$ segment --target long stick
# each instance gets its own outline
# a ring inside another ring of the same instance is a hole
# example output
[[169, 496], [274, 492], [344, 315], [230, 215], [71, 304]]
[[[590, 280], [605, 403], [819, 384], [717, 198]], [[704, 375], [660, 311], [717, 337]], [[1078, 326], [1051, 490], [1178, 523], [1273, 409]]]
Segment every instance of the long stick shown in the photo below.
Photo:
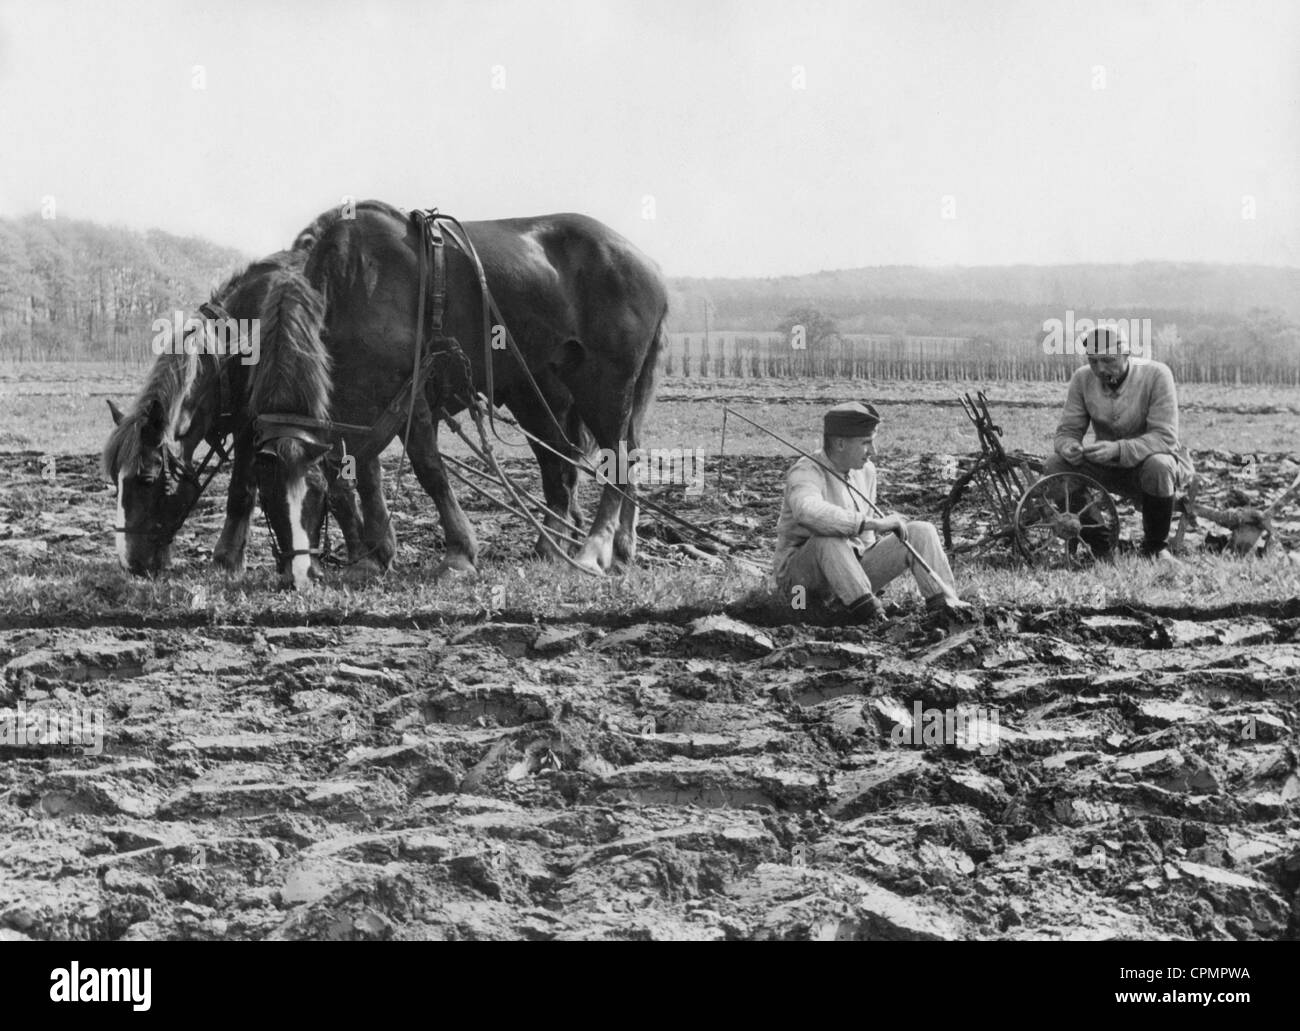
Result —
[[483, 419], [478, 406], [469, 409], [479, 435], [482, 450], [480, 454], [461, 427], [446, 412], [445, 408], [440, 409], [441, 414], [452, 428], [481, 459], [485, 460], [505, 492], [511, 497], [522, 515], [537, 529], [542, 538], [551, 544], [560, 559], [575, 569], [585, 574], [600, 577], [604, 574], [587, 568], [574, 561], [553, 539], [552, 532], [535, 519], [518, 496], [512, 483], [497, 462], [483, 427]]
[[[737, 412], [724, 406], [724, 411], [734, 415], [780, 442], [806, 458], [815, 461], [812, 455], [773, 431]], [[949, 594], [948, 585], [936, 573], [910, 542], [900, 538], [904, 546], [932, 579], [945, 588], [945, 594]], [[842, 483], [862, 499], [879, 518], [884, 518], [884, 514], [875, 503], [845, 477], [841, 475], [835, 470], [823, 466]]]
[[726, 450], [727, 411], [724, 406], [724, 410], [721, 433], [721, 443], [719, 461], [718, 486], [719, 490], [723, 490], [723, 480], [726, 461]]
[[[670, 520], [684, 526], [700, 536], [710, 540], [731, 551], [735, 548], [734, 544], [692, 523], [647, 497], [639, 495], [634, 499], [614, 482], [609, 480], [602, 480], [597, 470], [593, 469], [589, 461], [578, 462], [558, 450], [508, 417], [497, 413], [496, 419], [514, 427], [531, 441], [579, 470], [595, 478], [604, 486], [610, 487], [625, 498], [650, 509]], [[442, 408], [444, 420], [452, 426], [452, 417]]]

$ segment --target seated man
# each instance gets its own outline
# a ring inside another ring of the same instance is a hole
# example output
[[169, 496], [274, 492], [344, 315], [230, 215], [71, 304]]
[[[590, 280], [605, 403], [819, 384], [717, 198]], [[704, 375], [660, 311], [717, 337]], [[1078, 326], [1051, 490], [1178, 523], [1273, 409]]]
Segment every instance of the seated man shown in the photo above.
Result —
[[[881, 618], [884, 609], [874, 594], [909, 567], [929, 609], [962, 608], [953, 587], [953, 576], [934, 525], [919, 521], [909, 522], [897, 513], [876, 519], [871, 512], [876, 498], [876, 470], [869, 458], [875, 454], [874, 437], [880, 416], [873, 406], [847, 402], [825, 413], [823, 450], [798, 460], [787, 473], [782, 508], [778, 523], [774, 565], [778, 588], [788, 595], [798, 586], [814, 595], [834, 595], [862, 623]], [[909, 549], [909, 543], [936, 575], [927, 572]], [[876, 533], [890, 533], [896, 536], [876, 540]]]
[[[1167, 545], [1177, 488], [1190, 482], [1194, 472], [1189, 454], [1179, 441], [1178, 407], [1173, 376], [1167, 365], [1155, 361], [1131, 362], [1129, 342], [1122, 330], [1099, 328], [1086, 335], [1082, 343], [1089, 363], [1076, 371], [1070, 381], [1065, 406], [1054, 440], [1055, 454], [1047, 461], [1046, 474], [1075, 471], [1093, 477], [1109, 491], [1127, 496], [1142, 511], [1144, 532], [1143, 554], [1174, 567], [1182, 565], [1170, 554]], [[1085, 446], [1081, 443], [1090, 423], [1095, 433], [1095, 443]]]

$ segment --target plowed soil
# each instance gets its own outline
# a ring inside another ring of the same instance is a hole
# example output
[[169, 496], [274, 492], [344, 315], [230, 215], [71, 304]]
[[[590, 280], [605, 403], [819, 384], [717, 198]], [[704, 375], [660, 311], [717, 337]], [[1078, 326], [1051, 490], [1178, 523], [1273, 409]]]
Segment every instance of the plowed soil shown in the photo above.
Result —
[[[772, 607], [732, 605], [713, 615], [662, 610], [646, 620], [527, 620], [526, 615], [433, 622], [398, 614], [262, 625], [246, 612], [189, 620], [73, 619], [42, 626], [39, 614], [10, 613], [0, 637], [0, 709], [102, 711], [105, 732], [100, 755], [61, 745], [0, 742], [0, 937], [50, 939], [1046, 939], [1089, 938], [1284, 939], [1300, 932], [1300, 786], [1295, 735], [1300, 694], [1300, 603], [1165, 610], [980, 608], [971, 624], [937, 627], [906, 606], [888, 626], [866, 629], [781, 621]], [[89, 457], [62, 459], [57, 482], [42, 482], [36, 455], [4, 455], [5, 472], [28, 493], [3, 512], [4, 568], [29, 574], [43, 560], [104, 562], [111, 505]], [[784, 460], [736, 459], [726, 492], [677, 507], [767, 556]], [[933, 461], [911, 458], [891, 480], [898, 505], [933, 516], [948, 484]], [[524, 557], [532, 537], [468, 502], [489, 556]], [[432, 561], [438, 547], [426, 498], [401, 525], [403, 562]], [[215, 492], [183, 536], [179, 568], [200, 568], [219, 521]], [[980, 713], [995, 735], [922, 738], [935, 712]], [[270, 589], [261, 529], [253, 544], [255, 591]], [[646, 536], [668, 542], [673, 531], [651, 517]]]

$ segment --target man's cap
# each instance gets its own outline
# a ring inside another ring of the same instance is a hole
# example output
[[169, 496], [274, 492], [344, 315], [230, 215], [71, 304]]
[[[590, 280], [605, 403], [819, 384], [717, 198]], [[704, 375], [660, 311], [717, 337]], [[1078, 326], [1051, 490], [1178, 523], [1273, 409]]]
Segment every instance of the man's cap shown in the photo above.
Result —
[[833, 407], [824, 414], [824, 432], [825, 436], [846, 437], [865, 437], [873, 434], [881, 417], [873, 405], [859, 402], [847, 402]]
[[1115, 326], [1100, 326], [1084, 335], [1079, 345], [1079, 350], [1088, 355], [1130, 355], [1130, 349], [1127, 330], [1122, 321], [1117, 321]]

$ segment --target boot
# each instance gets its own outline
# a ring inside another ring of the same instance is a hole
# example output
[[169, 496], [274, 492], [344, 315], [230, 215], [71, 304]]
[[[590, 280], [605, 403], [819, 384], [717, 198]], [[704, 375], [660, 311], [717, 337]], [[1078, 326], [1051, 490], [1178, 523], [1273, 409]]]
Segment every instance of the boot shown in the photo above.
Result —
[[848, 605], [849, 612], [855, 622], [863, 624], [868, 624], [878, 622], [884, 618], [884, 609], [878, 598], [873, 593], [868, 592]]
[[1174, 497], [1160, 497], [1144, 494], [1142, 498], [1142, 511], [1144, 535], [1142, 549], [1143, 555], [1152, 556], [1167, 548], [1168, 536], [1171, 524], [1174, 505]]
[[1175, 499], [1171, 497], [1158, 497], [1144, 494], [1142, 508], [1144, 535], [1142, 550], [1144, 555], [1175, 567], [1183, 565], [1168, 551], [1168, 537], [1172, 519]]

